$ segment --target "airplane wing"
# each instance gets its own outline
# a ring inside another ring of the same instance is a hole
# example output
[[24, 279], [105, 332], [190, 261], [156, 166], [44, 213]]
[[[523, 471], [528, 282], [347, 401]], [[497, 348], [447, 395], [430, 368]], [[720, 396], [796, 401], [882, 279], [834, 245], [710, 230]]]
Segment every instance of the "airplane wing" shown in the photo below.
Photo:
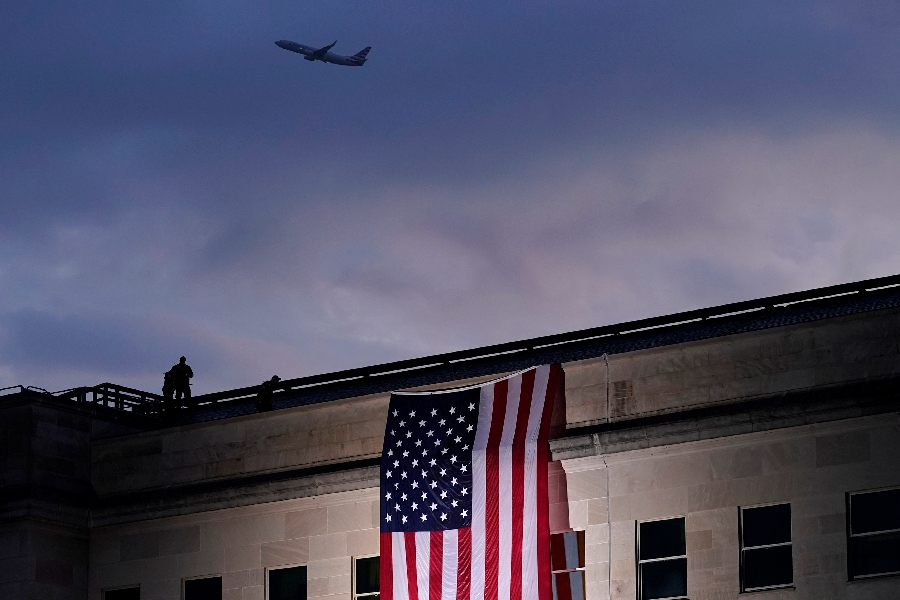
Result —
[[331, 44], [316, 50], [312, 53], [318, 58], [323, 57], [330, 49], [336, 45], [337, 40]]

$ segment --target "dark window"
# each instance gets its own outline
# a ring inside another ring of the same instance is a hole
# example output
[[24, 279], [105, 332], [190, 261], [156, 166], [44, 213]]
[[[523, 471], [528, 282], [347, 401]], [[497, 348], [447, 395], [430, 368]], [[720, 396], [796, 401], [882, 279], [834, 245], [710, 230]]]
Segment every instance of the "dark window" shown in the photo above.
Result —
[[687, 593], [687, 568], [685, 534], [685, 518], [678, 518], [638, 523], [637, 536], [638, 578], [638, 597], [642, 600], [649, 600], [667, 598], [685, 598]]
[[356, 598], [364, 598], [367, 600], [378, 600], [380, 595], [380, 566], [379, 557], [375, 557], [355, 558], [354, 577], [354, 594]]
[[140, 600], [140, 587], [131, 587], [129, 588], [122, 588], [114, 590], [108, 590], [103, 593], [103, 600]]
[[550, 540], [553, 600], [585, 600], [585, 542], [584, 531], [575, 531], [555, 534], [551, 534]]
[[848, 558], [850, 579], [900, 574], [900, 489], [875, 492], [854, 493], [848, 495], [849, 513], [849, 547]]
[[222, 600], [222, 580], [220, 576], [195, 579], [190, 579], [184, 580], [184, 600]]
[[267, 585], [268, 593], [268, 600], [306, 600], [307, 596], [307, 570], [305, 566], [298, 566], [296, 567], [280, 568], [268, 570], [268, 581]]
[[775, 505], [740, 509], [741, 559], [741, 591], [745, 592], [791, 586], [793, 582], [791, 526], [791, 507], [788, 503]]

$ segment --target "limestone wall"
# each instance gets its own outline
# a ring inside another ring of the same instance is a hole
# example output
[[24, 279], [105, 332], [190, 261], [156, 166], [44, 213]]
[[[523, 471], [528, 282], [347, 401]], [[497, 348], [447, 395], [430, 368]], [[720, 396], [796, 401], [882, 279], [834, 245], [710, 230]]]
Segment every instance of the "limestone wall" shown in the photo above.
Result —
[[267, 472], [347, 461], [380, 455], [389, 396], [384, 394], [325, 403], [148, 432], [95, 442], [92, 454], [92, 478], [96, 492], [101, 495], [135, 491], [144, 489], [213, 480], [255, 473]]
[[[564, 364], [566, 383], [566, 423], [569, 428], [605, 422], [608, 393], [612, 420], [629, 419], [644, 415], [671, 412], [757, 396], [900, 373], [900, 310], [892, 309], [609, 356], [609, 378], [603, 357]], [[91, 481], [99, 497], [151, 489], [379, 457], [389, 395], [380, 394], [136, 434], [93, 442]]]
[[[792, 510], [795, 590], [766, 592], [771, 599], [875, 599], [900, 596], [900, 578], [847, 583], [846, 562], [845, 493], [900, 485], [900, 415], [894, 414], [818, 424], [571, 460], [550, 464], [551, 528], [556, 531], [572, 528], [586, 530], [588, 599], [629, 599], [635, 598], [635, 522], [681, 515], [687, 519], [689, 597], [693, 600], [738, 599], [738, 507], [789, 500]], [[263, 599], [266, 567], [307, 564], [310, 598], [350, 600], [352, 556], [378, 554], [378, 490], [370, 489], [96, 528], [91, 531], [89, 599], [99, 600], [101, 589], [139, 584], [146, 600], [178, 600], [182, 578], [206, 575], [222, 575], [225, 599]], [[608, 562], [611, 531], [612, 563]]]
[[[179, 600], [182, 578], [211, 575], [222, 575], [224, 600], [262, 600], [264, 596], [265, 568], [281, 566], [306, 565], [308, 570], [308, 598], [327, 600], [350, 600], [352, 557], [379, 554], [379, 501], [377, 487], [361, 490], [160, 519], [154, 519], [113, 526], [92, 528], [90, 540], [90, 600], [100, 600], [103, 589], [140, 585], [142, 600]], [[568, 518], [560, 502], [565, 503], [565, 475], [559, 463], [551, 463], [550, 496], [555, 501], [551, 526], [555, 530], [568, 530]]]
[[[390, 394], [377, 394], [196, 424], [151, 431], [93, 442], [91, 478], [96, 492], [101, 496], [119, 494], [164, 487], [226, 479], [239, 476], [297, 469], [380, 457]], [[443, 388], [482, 382], [494, 377], [482, 377], [448, 384], [425, 386], [419, 389]]]
[[[588, 596], [591, 600], [612, 599], [632, 600], [636, 594], [635, 534], [637, 521], [679, 516], [686, 517], [688, 568], [688, 593], [691, 600], [734, 599], [739, 597], [738, 507], [790, 501], [792, 510], [794, 589], [765, 592], [765, 597], [780, 600], [880, 599], [900, 597], [900, 578], [847, 582], [845, 493], [900, 485], [900, 415], [861, 418], [613, 454], [563, 461], [568, 484], [571, 527], [586, 530]], [[608, 586], [610, 534], [612, 539], [611, 594]]]
[[92, 417], [41, 403], [29, 404], [25, 402], [0, 409], [0, 513], [0, 598], [84, 597], [88, 569], [87, 552], [87, 497], [90, 492], [89, 469], [89, 440]]
[[223, 578], [224, 600], [263, 600], [264, 594], [265, 568], [286, 565], [307, 565], [309, 599], [350, 600], [351, 557], [379, 553], [377, 489], [371, 489], [169, 518], [138, 522], [120, 526], [92, 529], [91, 537], [89, 600], [100, 600], [103, 589], [140, 584], [142, 600], [177, 600], [181, 598], [181, 580], [187, 577], [219, 575]]
[[[846, 583], [845, 492], [900, 485], [900, 413], [890, 412], [874, 418], [847, 413], [817, 424], [779, 423], [777, 429], [661, 445], [569, 459], [551, 467], [551, 529], [586, 529], [589, 600], [635, 598], [634, 524], [641, 519], [686, 516], [688, 535], [689, 594], [692, 600], [738, 598], [738, 506], [790, 500], [793, 509], [795, 592], [766, 592], [769, 598], [900, 598], [900, 579]], [[246, 505], [214, 510], [198, 506], [182, 516], [135, 515], [91, 531], [89, 597], [98, 600], [102, 589], [140, 583], [145, 600], [176, 600], [183, 577], [222, 574], [226, 598], [262, 599], [265, 567], [290, 564], [308, 564], [310, 598], [350, 599], [351, 557], [378, 553], [377, 490], [363, 477], [340, 492], [266, 502], [247, 492]], [[612, 420], [618, 421], [768, 395], [900, 374], [900, 311], [892, 309], [616, 355], [600, 358], [566, 364], [566, 425], [570, 428], [606, 422], [608, 398]], [[134, 492], [379, 457], [389, 395], [381, 394], [95, 441], [92, 447], [91, 481], [101, 499]]]

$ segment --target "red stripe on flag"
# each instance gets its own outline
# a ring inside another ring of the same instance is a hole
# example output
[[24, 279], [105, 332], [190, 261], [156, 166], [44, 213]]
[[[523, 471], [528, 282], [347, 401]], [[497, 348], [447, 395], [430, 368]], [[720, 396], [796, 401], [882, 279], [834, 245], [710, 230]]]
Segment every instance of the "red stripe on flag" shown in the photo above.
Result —
[[415, 532], [404, 532], [404, 538], [406, 554], [406, 563], [409, 600], [419, 600], [417, 580], [417, 563]]
[[541, 422], [541, 431], [539, 439], [547, 440], [549, 436], [549, 432], [553, 409], [557, 393], [557, 389], [561, 381], [563, 373], [559, 364], [553, 364], [550, 367], [543, 411]]
[[562, 370], [558, 364], [553, 364], [550, 368], [541, 424], [537, 447], [537, 548], [538, 570], [538, 597], [542, 600], [552, 600], [552, 589], [550, 560], [549, 527], [548, 473], [549, 463], [549, 446], [548, 441], [550, 424], [557, 388], [559, 384]]
[[522, 600], [522, 551], [523, 529], [524, 485], [525, 442], [528, 426], [529, 416], [535, 380], [535, 370], [526, 372], [522, 376], [520, 398], [512, 451], [512, 520], [510, 586], [510, 600]]
[[471, 538], [471, 528], [466, 527], [458, 530], [458, 555], [457, 578], [457, 592], [456, 596], [457, 600], [470, 600], [471, 566], [471, 557], [472, 553]]
[[572, 589], [569, 572], [557, 574], [555, 577], [557, 596], [557, 600], [572, 600]]
[[432, 531], [430, 534], [430, 551], [429, 596], [429, 600], [441, 600], [442, 592], [443, 556], [443, 531]]
[[564, 570], [567, 568], [566, 561], [564, 535], [562, 534], [558, 534], [556, 535], [551, 535], [550, 542], [551, 570]]
[[498, 596], [499, 561], [499, 444], [501, 440], [505, 417], [508, 391], [508, 380], [503, 380], [494, 384], [494, 397], [491, 427], [485, 455], [486, 461], [485, 553], [485, 600], [497, 600]]
[[392, 555], [392, 532], [380, 532], [380, 558], [379, 562], [380, 572], [380, 598], [384, 600], [393, 600], [393, 578]]

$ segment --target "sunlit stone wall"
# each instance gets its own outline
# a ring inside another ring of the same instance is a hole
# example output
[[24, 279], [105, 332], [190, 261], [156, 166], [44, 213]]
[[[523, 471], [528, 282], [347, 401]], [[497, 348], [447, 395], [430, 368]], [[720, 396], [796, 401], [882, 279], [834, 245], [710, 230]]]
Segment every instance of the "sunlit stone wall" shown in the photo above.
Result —
[[[897, 409], [868, 417], [857, 407], [818, 401], [817, 390], [845, 389], [900, 373], [900, 311], [886, 310], [622, 354], [564, 364], [566, 387], [565, 425], [552, 443], [556, 463], [550, 465], [551, 530], [585, 530], [588, 599], [635, 599], [635, 528], [638, 521], [679, 515], [686, 518], [689, 593], [691, 600], [738, 599], [738, 507], [769, 502], [792, 502], [795, 590], [766, 592], [766, 598], [855, 599], [900, 597], [900, 579], [847, 583], [844, 501], [847, 492], [900, 485], [900, 426]], [[108, 439], [93, 443], [91, 478], [103, 506], [93, 511], [90, 539], [89, 598], [99, 600], [103, 588], [140, 584], [144, 600], [177, 600], [183, 577], [222, 575], [226, 599], [263, 598], [266, 567], [307, 564], [310, 598], [350, 599], [352, 557], [377, 553], [377, 467], [351, 468], [270, 484], [229, 488], [234, 479], [378, 458], [389, 396], [381, 394]], [[757, 398], [783, 398], [806, 394], [796, 411], [769, 415], [762, 429], [756, 414], [738, 409], [705, 425], [694, 419], [686, 425], [675, 418], [648, 427], [639, 418], [740, 403]], [[169, 499], [149, 499], [165, 485], [176, 490]], [[219, 482], [214, 492], [176, 492]], [[622, 422], [614, 433], [601, 433], [607, 421]]]

